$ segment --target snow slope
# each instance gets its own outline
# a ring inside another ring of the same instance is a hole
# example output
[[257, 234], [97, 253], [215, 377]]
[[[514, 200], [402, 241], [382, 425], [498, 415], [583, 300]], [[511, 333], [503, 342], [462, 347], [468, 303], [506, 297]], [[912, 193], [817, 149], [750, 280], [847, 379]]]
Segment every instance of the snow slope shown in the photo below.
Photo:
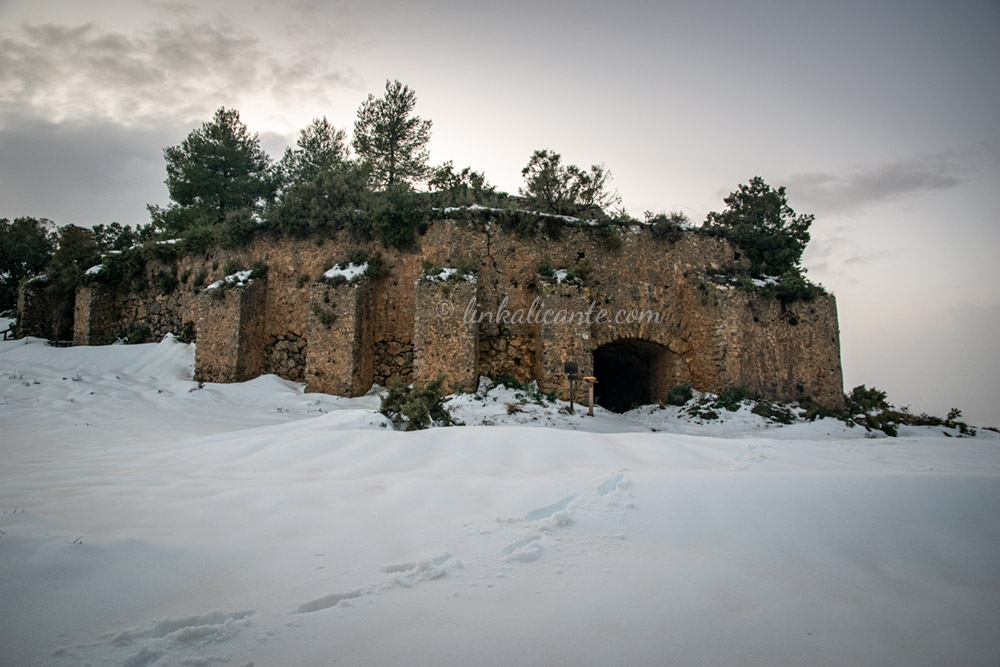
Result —
[[55, 348], [31, 339], [0, 343], [0, 665], [774, 665], [1000, 665], [1000, 438], [985, 430], [977, 438], [946, 438], [939, 429], [907, 429], [896, 439], [871, 439], [832, 420], [778, 428], [747, 413], [706, 429], [662, 410], [587, 418], [533, 407], [507, 415], [508, 389], [453, 399], [454, 410], [467, 424], [497, 423], [397, 434], [377, 411], [377, 395], [348, 399], [302, 392], [301, 386], [270, 376], [231, 386], [191, 382], [194, 348], [169, 339], [157, 345]]

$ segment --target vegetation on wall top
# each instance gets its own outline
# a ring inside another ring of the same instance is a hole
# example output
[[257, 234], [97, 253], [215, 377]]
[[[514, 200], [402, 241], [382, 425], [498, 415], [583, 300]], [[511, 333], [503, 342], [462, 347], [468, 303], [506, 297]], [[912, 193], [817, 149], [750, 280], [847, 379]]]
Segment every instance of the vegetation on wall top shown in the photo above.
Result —
[[[776, 277], [778, 299], [790, 301], [815, 296], [816, 290], [805, 277], [801, 262], [813, 216], [796, 214], [788, 205], [784, 187], [774, 189], [757, 176], [725, 198], [726, 210], [710, 213], [704, 225], [697, 227], [681, 212], [647, 214], [644, 223], [632, 218], [621, 207], [621, 198], [611, 187], [611, 173], [602, 164], [583, 168], [563, 162], [560, 154], [548, 149], [534, 150], [522, 172], [524, 185], [515, 196], [500, 191], [470, 166], [458, 170], [450, 161], [432, 168], [427, 148], [432, 122], [415, 115], [416, 92], [398, 81], [386, 81], [383, 96], [369, 95], [358, 111], [350, 143], [344, 129], [334, 127], [325, 117], [312, 120], [278, 162], [271, 159], [235, 109], [222, 108], [178, 144], [164, 148], [169, 206], [149, 206], [151, 224], [134, 229], [113, 223], [94, 227], [95, 260], [105, 264], [99, 274], [89, 277], [64, 262], [52, 263], [61, 236], [50, 231], [48, 222], [25, 218], [0, 222], [0, 310], [13, 307], [19, 282], [46, 270], [59, 276], [55, 282], [67, 288], [89, 278], [107, 284], [131, 286], [143, 278], [147, 260], [217, 247], [237, 248], [261, 234], [301, 238], [343, 232], [358, 243], [375, 241], [386, 247], [411, 250], [432, 218], [441, 217], [491, 220], [518, 236], [559, 238], [566, 226], [589, 230], [605, 250], [616, 251], [623, 246], [622, 225], [646, 225], [655, 240], [676, 244], [688, 230], [729, 238], [749, 261], [735, 281], [744, 288], [756, 287], [748, 279]], [[166, 249], [155, 242], [176, 239], [177, 244]]]

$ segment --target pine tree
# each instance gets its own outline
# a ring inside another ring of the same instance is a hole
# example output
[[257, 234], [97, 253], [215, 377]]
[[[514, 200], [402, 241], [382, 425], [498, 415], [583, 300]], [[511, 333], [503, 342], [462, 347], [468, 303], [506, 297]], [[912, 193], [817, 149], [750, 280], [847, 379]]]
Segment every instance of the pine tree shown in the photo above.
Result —
[[312, 120], [311, 124], [302, 130], [295, 149], [287, 148], [283, 156], [279, 166], [283, 182], [286, 187], [298, 183], [314, 182], [322, 171], [343, 165], [349, 157], [345, 131], [336, 129], [325, 117]]
[[371, 94], [358, 110], [354, 131], [353, 146], [359, 157], [369, 165], [373, 186], [378, 189], [387, 189], [399, 184], [405, 185], [425, 179], [429, 175], [427, 146], [430, 136], [431, 122], [413, 115], [416, 99], [415, 92], [397, 81], [386, 82], [385, 95], [378, 99]]
[[222, 222], [229, 213], [243, 209], [258, 210], [274, 196], [277, 183], [270, 159], [262, 148], [257, 133], [251, 134], [241, 121], [237, 109], [219, 108], [211, 122], [204, 123], [201, 128], [190, 133], [180, 145], [164, 148], [164, 154], [167, 164], [167, 187], [170, 198], [178, 207], [196, 210], [198, 217], [208, 218], [214, 222]]
[[797, 215], [788, 205], [784, 186], [774, 190], [759, 176], [751, 179], [749, 183], [739, 185], [737, 190], [724, 199], [728, 210], [708, 213], [707, 225], [721, 230], [743, 249], [751, 263], [751, 270], [759, 276], [781, 276], [789, 272], [797, 274], [801, 271], [801, 257], [810, 238], [809, 228], [814, 219], [813, 215]]

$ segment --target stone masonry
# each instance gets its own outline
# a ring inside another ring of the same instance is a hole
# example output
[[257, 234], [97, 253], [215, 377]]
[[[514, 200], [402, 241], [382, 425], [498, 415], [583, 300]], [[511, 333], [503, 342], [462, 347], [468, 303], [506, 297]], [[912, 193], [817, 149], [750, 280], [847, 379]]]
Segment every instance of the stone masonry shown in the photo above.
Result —
[[372, 291], [369, 279], [362, 278], [351, 282], [333, 286], [322, 282], [314, 283], [311, 288], [305, 371], [305, 383], [310, 390], [346, 396], [358, 396], [369, 390], [373, 383], [374, 361], [374, 347], [372, 307]]
[[224, 381], [237, 382], [251, 379], [261, 374], [264, 361], [264, 334], [267, 279], [257, 279], [245, 285], [207, 289], [201, 293], [199, 300], [198, 339], [196, 350], [196, 362], [195, 379], [206, 381]]
[[[484, 214], [479, 220], [438, 220], [428, 225], [415, 250], [406, 252], [355, 241], [346, 233], [307, 239], [260, 237], [241, 250], [212, 249], [178, 257], [168, 269], [180, 278], [173, 293], [144, 293], [112, 298], [96, 286], [81, 289], [77, 296], [75, 342], [95, 344], [107, 326], [146, 325], [154, 338], [183, 327], [197, 334], [197, 378], [222, 382], [241, 381], [267, 371], [305, 383], [307, 390], [359, 396], [374, 383], [428, 382], [443, 374], [450, 387], [474, 389], [479, 375], [512, 376], [520, 382], [536, 380], [542, 390], [568, 395], [563, 363], [574, 360], [585, 375], [597, 372], [602, 390], [631, 382], [643, 385], [643, 398], [662, 400], [671, 388], [687, 381], [701, 391], [717, 392], [729, 386], [742, 386], [761, 397], [782, 400], [809, 399], [832, 408], [840, 405], [843, 394], [836, 301], [826, 294], [810, 302], [782, 303], [764, 288], [750, 292], [731, 286], [724, 276], [744, 262], [741, 251], [726, 240], [687, 231], [674, 240], [653, 238], [648, 228], [638, 225], [619, 231], [620, 243], [610, 244], [590, 227], [564, 227], [556, 237], [518, 235]], [[347, 284], [329, 286], [320, 280], [325, 270], [357, 253], [381, 254], [385, 272]], [[256, 261], [268, 266], [267, 278], [214, 296], [200, 285], [222, 278], [226, 264], [250, 265]], [[476, 279], [438, 282], [425, 278], [425, 267], [470, 267]], [[22, 326], [31, 327], [31, 318], [22, 313]]]
[[466, 321], [463, 312], [458, 312], [458, 305], [477, 299], [477, 280], [473, 277], [447, 281], [418, 280], [415, 285], [415, 314], [413, 339], [414, 351], [413, 373], [415, 383], [426, 384], [441, 376], [446, 389], [472, 391], [476, 389], [479, 377], [478, 358], [478, 324]]

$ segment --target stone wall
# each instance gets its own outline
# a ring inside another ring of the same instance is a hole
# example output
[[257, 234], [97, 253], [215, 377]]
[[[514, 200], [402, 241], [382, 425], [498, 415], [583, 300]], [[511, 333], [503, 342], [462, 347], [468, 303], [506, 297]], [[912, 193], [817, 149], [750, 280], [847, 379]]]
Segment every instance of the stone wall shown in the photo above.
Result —
[[753, 393], [774, 399], [792, 401], [808, 398], [828, 406], [840, 406], [843, 396], [839, 330], [835, 301], [832, 296], [822, 296], [811, 302], [798, 302], [785, 305], [776, 300], [756, 299], [745, 292], [731, 290], [722, 308], [721, 320], [725, 370], [720, 385], [745, 386]]
[[542, 392], [556, 391], [564, 400], [569, 398], [569, 388], [565, 372], [565, 363], [570, 362], [575, 363], [581, 376], [593, 376], [591, 324], [592, 315], [591, 308], [594, 298], [589, 288], [570, 284], [553, 284], [547, 281], [538, 281], [538, 306], [535, 310], [538, 330], [536, 338], [538, 342], [537, 364], [534, 375]]
[[77, 290], [75, 302], [73, 345], [98, 345], [108, 343], [108, 333], [114, 330], [120, 319], [118, 304], [113, 291], [97, 286], [84, 286]]
[[422, 279], [415, 282], [415, 315], [413, 325], [413, 379], [419, 384], [426, 384], [440, 377], [444, 377], [444, 387], [450, 391], [474, 391], [478, 384], [479, 373], [478, 360], [479, 343], [478, 338], [479, 326], [474, 320], [464, 317], [464, 312], [455, 306], [475, 301], [477, 294], [477, 281], [474, 276], [467, 279], [463, 277], [452, 281], [434, 281]]
[[371, 282], [363, 277], [355, 281], [334, 286], [319, 282], [312, 284], [305, 369], [306, 390], [346, 396], [356, 396], [365, 393], [373, 385], [374, 361], [374, 347]]
[[58, 336], [52, 315], [54, 307], [47, 289], [48, 281], [45, 277], [40, 277], [27, 281], [21, 285], [18, 294], [17, 317], [17, 335], [21, 337], [30, 336], [44, 338], [54, 338]]
[[[594, 371], [595, 354], [613, 372], [616, 358], [639, 364], [651, 400], [661, 399], [675, 385], [691, 381], [698, 390], [716, 391], [738, 384], [769, 398], [810, 398], [829, 405], [839, 404], [842, 388], [836, 303], [832, 296], [785, 306], [765, 293], [750, 293], [730, 287], [717, 277], [745, 262], [738, 250], [725, 240], [686, 232], [677, 240], [656, 239], [641, 225], [623, 229], [616, 243], [591, 228], [563, 227], [555, 239], [541, 234], [525, 238], [489, 219], [473, 221], [438, 220], [430, 224], [414, 252], [404, 252], [354, 240], [345, 233], [307, 239], [258, 238], [241, 250], [214, 249], [180, 257], [148, 269], [150, 286], [159, 274], [177, 275], [177, 289], [163, 293], [151, 286], [140, 294], [116, 295], [111, 317], [98, 313], [106, 302], [80, 291], [80, 342], [98, 340], [102, 321], [114, 321], [119, 329], [138, 323], [148, 327], [153, 338], [185, 329], [198, 333], [199, 376], [234, 379], [268, 371], [306, 384], [310, 389], [360, 395], [374, 383], [429, 381], [442, 372], [456, 385], [473, 388], [477, 375], [510, 375], [522, 382], [536, 379], [543, 390], [567, 393], [562, 363], [575, 360], [584, 374]], [[325, 270], [356, 253], [381, 254], [385, 274], [357, 286], [329, 288], [317, 282]], [[206, 302], [203, 286], [223, 277], [229, 265], [248, 267], [256, 261], [268, 266], [267, 280], [232, 304], [236, 294], [226, 294], [221, 304]], [[425, 264], [475, 268], [476, 282], [445, 287], [421, 280]], [[326, 295], [338, 306], [336, 332], [322, 329], [313, 308]], [[224, 360], [237, 329], [243, 332], [243, 361]], [[584, 312], [586, 320], [544, 321], [545, 312]], [[450, 301], [455, 316], [446, 320], [435, 309], [442, 300]], [[558, 280], [565, 271], [578, 280]]]
[[224, 382], [236, 382], [248, 380], [261, 375], [264, 364], [264, 340], [267, 287], [267, 279], [257, 279], [245, 285], [205, 290], [199, 296], [198, 340], [196, 350], [196, 363], [195, 378], [201, 381]]

